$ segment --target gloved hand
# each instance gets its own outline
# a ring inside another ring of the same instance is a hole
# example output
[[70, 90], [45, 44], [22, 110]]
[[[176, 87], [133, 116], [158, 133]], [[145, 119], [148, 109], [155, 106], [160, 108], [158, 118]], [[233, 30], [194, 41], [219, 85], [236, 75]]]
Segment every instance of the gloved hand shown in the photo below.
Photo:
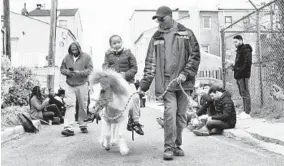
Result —
[[96, 118], [96, 122], [98, 125], [98, 123], [101, 119], [101, 115], [100, 117], [99, 113], [96, 113], [91, 115], [92, 119], [92, 123]]
[[177, 79], [177, 83], [179, 84], [185, 82], [186, 80], [186, 76], [184, 74], [180, 74]]
[[93, 122], [96, 118], [96, 121], [97, 125], [100, 119], [101, 121], [101, 118], [98, 112], [96, 113], [92, 113], [88, 115], [88, 117], [83, 121], [86, 122]]

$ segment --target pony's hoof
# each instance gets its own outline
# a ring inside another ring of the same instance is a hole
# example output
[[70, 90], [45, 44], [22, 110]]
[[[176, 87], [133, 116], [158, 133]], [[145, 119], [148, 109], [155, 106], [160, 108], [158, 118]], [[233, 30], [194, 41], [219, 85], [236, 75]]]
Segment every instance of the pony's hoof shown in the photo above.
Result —
[[120, 151], [121, 155], [127, 155], [129, 152], [129, 148], [121, 148]]
[[111, 149], [110, 145], [104, 145], [106, 146], [103, 146], [107, 152], [108, 151]]

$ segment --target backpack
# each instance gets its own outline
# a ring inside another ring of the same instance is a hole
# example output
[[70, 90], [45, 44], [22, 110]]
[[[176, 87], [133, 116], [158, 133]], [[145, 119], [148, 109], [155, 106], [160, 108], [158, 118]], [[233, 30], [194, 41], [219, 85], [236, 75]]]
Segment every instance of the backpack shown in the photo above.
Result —
[[21, 122], [23, 127], [24, 127], [25, 132], [36, 133], [39, 131], [34, 125], [32, 122], [32, 121], [29, 117], [22, 113], [18, 114], [18, 117]]

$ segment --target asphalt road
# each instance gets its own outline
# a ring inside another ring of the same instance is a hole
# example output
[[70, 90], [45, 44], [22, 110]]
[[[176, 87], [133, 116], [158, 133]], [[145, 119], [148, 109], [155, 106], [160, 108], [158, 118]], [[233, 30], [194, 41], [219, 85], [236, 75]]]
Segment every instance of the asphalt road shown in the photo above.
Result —
[[65, 137], [61, 136], [62, 126], [57, 125], [51, 126], [43, 126], [42, 130], [37, 134], [25, 134], [18, 138], [2, 144], [1, 154], [2, 160], [2, 166], [26, 166], [31, 166], [36, 165], [45, 166], [74, 166], [81, 165], [88, 166], [109, 165], [113, 166], [118, 165], [145, 165], [149, 166], [164, 165], [180, 165], [193, 166], [198, 165], [223, 166], [251, 166], [255, 165], [260, 166], [284, 166], [284, 156], [272, 153], [247, 144], [220, 136], [200, 137], [196, 137], [189, 130], [185, 129], [183, 137], [184, 143], [182, 147], [185, 152], [185, 157], [177, 157], [171, 161], [165, 161], [162, 159], [163, 149], [163, 130], [156, 122], [156, 118], [163, 114], [158, 110], [147, 108], [143, 108], [142, 113], [141, 121], [144, 125], [145, 136], [141, 136], [135, 135], [135, 141], [131, 141], [131, 132], [127, 137], [131, 151], [129, 155], [125, 156], [121, 156], [117, 147], [114, 147], [109, 151], [104, 150], [98, 142], [100, 131], [100, 125], [92, 124], [89, 125], [89, 134], [80, 133], [78, 128], [74, 137]]

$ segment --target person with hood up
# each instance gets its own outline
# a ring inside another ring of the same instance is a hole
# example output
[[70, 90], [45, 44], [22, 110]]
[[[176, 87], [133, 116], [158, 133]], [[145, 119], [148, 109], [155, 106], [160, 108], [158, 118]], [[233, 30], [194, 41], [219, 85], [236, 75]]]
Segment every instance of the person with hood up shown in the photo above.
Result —
[[82, 133], [88, 133], [86, 122], [83, 121], [87, 117], [88, 93], [88, 78], [91, 73], [93, 69], [93, 65], [91, 57], [87, 54], [82, 51], [80, 46], [78, 42], [74, 42], [69, 46], [68, 53], [63, 60], [61, 66], [60, 70], [62, 74], [66, 76], [66, 80], [67, 86], [65, 90], [66, 100], [66, 111], [64, 119], [64, 130], [62, 131], [62, 135], [67, 136], [73, 136], [74, 132], [73, 125], [75, 122], [74, 114], [75, 114], [76, 99], [78, 100], [79, 106], [79, 110], [78, 123]]
[[[234, 128], [236, 124], [236, 114], [235, 110], [234, 103], [231, 98], [231, 95], [224, 89], [223, 89], [221, 85], [212, 85], [208, 93], [213, 101], [211, 100], [210, 99], [208, 104], [206, 104], [208, 108], [208, 106], [213, 104], [214, 108], [215, 106], [214, 112], [211, 110], [208, 118], [206, 124], [206, 130], [201, 130], [203, 129], [197, 130], [193, 130], [193, 133], [198, 136], [207, 136], [215, 134], [221, 134], [224, 129], [227, 129]], [[201, 114], [201, 111], [200, 113], [197, 114]]]

